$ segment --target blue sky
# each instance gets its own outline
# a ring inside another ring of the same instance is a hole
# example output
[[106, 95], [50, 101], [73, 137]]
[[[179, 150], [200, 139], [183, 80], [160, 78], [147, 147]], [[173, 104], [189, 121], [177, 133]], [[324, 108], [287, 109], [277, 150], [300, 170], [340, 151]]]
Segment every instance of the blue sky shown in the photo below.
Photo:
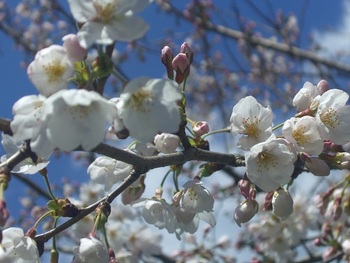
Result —
[[[346, 1], [336, 0], [282, 1], [272, 0], [269, 1], [275, 10], [282, 9], [287, 13], [291, 12], [298, 16], [304, 12], [301, 44], [305, 46], [309, 45], [307, 39], [311, 32], [324, 48], [323, 55], [334, 56], [335, 52], [334, 49], [340, 50], [350, 46], [349, 40], [350, 24], [350, 4]], [[12, 105], [22, 96], [38, 93], [28, 79], [25, 69], [21, 68], [20, 62], [23, 58], [23, 54], [15, 50], [13, 41], [0, 33], [0, 75], [1, 79], [0, 112], [0, 117], [12, 118]], [[152, 7], [148, 7], [142, 14], [146, 21], [151, 25], [151, 29], [147, 36], [148, 40], [157, 40], [164, 36], [164, 30], [166, 26], [172, 26], [174, 29], [184, 33], [193, 30], [185, 23], [174, 27], [174, 18], [171, 18], [167, 15], [158, 15], [156, 9]], [[61, 176], [66, 176], [79, 181], [83, 178], [88, 178], [83, 167], [79, 165], [75, 165], [69, 157], [64, 156], [57, 160], [53, 160], [49, 167], [50, 175], [59, 184]], [[131, 77], [143, 76], [158, 77], [162, 77], [164, 73], [163, 65], [159, 61], [159, 55], [153, 55], [147, 63], [139, 64], [133, 59], [131, 63], [125, 65], [124, 71]], [[18, 205], [17, 201], [19, 196], [26, 189], [15, 179], [13, 179], [8, 190], [5, 194], [12, 214], [16, 215], [16, 210], [14, 206]], [[250, 19], [255, 19], [256, 17], [249, 6], [243, 1], [236, 1], [242, 12]], [[228, 9], [232, 2], [230, 1], [212, 1], [226, 8], [224, 14]], [[254, 1], [257, 5], [261, 3], [260, 10], [266, 10], [267, 6], [264, 1]], [[33, 175], [37, 182], [43, 181], [38, 176]], [[183, 0], [179, 0], [178, 4], [187, 3]], [[305, 2], [308, 2], [307, 8], [303, 11], [305, 6]], [[179, 45], [185, 40], [177, 40]], [[0, 148], [0, 155], [4, 151]], [[12, 5], [17, 1], [11, 1]], [[232, 229], [237, 227], [232, 225]], [[334, 33], [329, 30], [333, 29]]]

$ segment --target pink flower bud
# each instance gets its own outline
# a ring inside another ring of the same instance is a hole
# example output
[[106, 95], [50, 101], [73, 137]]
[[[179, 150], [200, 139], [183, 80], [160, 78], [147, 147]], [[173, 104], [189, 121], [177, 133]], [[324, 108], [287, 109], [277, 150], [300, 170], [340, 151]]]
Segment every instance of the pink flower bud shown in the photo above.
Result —
[[180, 53], [182, 53], [186, 54], [187, 57], [189, 61], [189, 64], [192, 64], [193, 60], [193, 51], [189, 44], [186, 42], [185, 42], [181, 45], [180, 49]]
[[0, 200], [0, 227], [3, 227], [8, 219], [10, 215], [10, 213], [8, 209], [6, 207], [6, 202], [4, 200]]
[[178, 73], [178, 72], [183, 74], [189, 70], [189, 68], [190, 64], [188, 59], [186, 55], [187, 54], [182, 53], [178, 53], [180, 54], [176, 55], [172, 62], [173, 69]]
[[327, 81], [325, 80], [321, 80], [317, 85], [318, 90], [319, 90], [321, 95], [327, 91], [329, 90], [329, 85]]
[[334, 201], [334, 202], [330, 209], [331, 216], [334, 221], [340, 220], [339, 219], [342, 215], [342, 213], [343, 211], [341, 206], [342, 200], [341, 198], [336, 198]]
[[242, 179], [238, 182], [238, 186], [243, 197], [247, 198], [245, 199], [251, 199], [249, 198], [250, 194], [251, 184], [249, 180], [243, 179]]
[[85, 49], [80, 46], [78, 36], [74, 34], [71, 34], [64, 36], [62, 39], [64, 43], [63, 42], [63, 46], [67, 51], [71, 60], [76, 61], [80, 61], [84, 59], [87, 55], [87, 49]]
[[259, 206], [257, 202], [254, 200], [245, 200], [247, 201], [243, 201], [235, 210], [234, 215], [234, 219], [239, 227], [241, 227], [241, 224], [250, 221], [255, 215], [258, 211]]
[[283, 220], [287, 219], [293, 212], [293, 200], [288, 191], [284, 189], [280, 189], [276, 191], [275, 190], [272, 200], [273, 211], [276, 216], [279, 217]]
[[180, 139], [177, 135], [166, 133], [160, 133], [162, 134], [158, 134], [155, 136], [154, 143], [155, 145], [157, 150], [160, 152], [168, 154], [170, 153], [174, 153], [179, 144], [180, 140]]
[[165, 66], [167, 71], [167, 75], [169, 79], [173, 80], [174, 76], [173, 67], [172, 68], [172, 63], [174, 56], [172, 50], [167, 46], [166, 46], [162, 49], [161, 54], [161, 60], [162, 62]]
[[186, 54], [182, 53], [180, 53], [173, 59], [172, 64], [172, 66], [176, 73], [175, 81], [180, 84], [181, 83], [183, 82], [185, 78], [187, 78], [190, 72], [190, 64]]
[[207, 122], [205, 121], [199, 121], [195, 123], [192, 128], [195, 135], [196, 136], [200, 137], [201, 136], [209, 132], [209, 126]]

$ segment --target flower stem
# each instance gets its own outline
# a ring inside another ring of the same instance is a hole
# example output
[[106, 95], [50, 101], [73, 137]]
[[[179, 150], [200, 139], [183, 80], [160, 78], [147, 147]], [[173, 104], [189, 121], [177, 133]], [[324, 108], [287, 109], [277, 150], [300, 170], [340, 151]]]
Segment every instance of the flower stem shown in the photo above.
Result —
[[55, 200], [56, 198], [53, 193], [51, 188], [49, 180], [47, 174], [47, 170], [45, 167], [44, 169], [40, 171], [40, 174], [44, 177], [45, 183], [49, 192], [49, 194], [52, 200]]
[[281, 123], [273, 127], [272, 130], [273, 131], [283, 126], [284, 125], [284, 121], [283, 123]]
[[40, 222], [46, 218], [47, 216], [51, 215], [52, 211], [53, 210], [50, 210], [48, 211], [39, 218], [35, 223], [33, 227], [34, 228], [36, 229]]
[[204, 135], [203, 136], [202, 138], [204, 139], [208, 136], [215, 134], [222, 133], [230, 132], [230, 127], [228, 127], [223, 129], [212, 131], [213, 132], [209, 132]]

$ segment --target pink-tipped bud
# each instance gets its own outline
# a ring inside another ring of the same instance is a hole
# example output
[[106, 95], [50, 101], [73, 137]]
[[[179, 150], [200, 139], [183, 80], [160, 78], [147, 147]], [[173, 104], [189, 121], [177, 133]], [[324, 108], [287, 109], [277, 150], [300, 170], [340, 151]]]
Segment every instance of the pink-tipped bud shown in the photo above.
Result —
[[251, 185], [250, 181], [245, 179], [241, 179], [238, 183], [238, 186], [243, 197], [247, 198], [245, 199], [251, 199], [249, 198], [250, 194], [250, 191]]
[[199, 121], [195, 123], [194, 124], [192, 128], [195, 135], [195, 136], [199, 137], [209, 132], [209, 126], [207, 122], [205, 121]]
[[321, 80], [317, 85], [318, 90], [319, 90], [321, 95], [327, 91], [329, 90], [329, 85], [327, 81], [325, 80]]
[[254, 200], [245, 200], [247, 201], [243, 201], [235, 210], [234, 215], [234, 219], [238, 226], [241, 227], [241, 224], [250, 221], [255, 215], [258, 211], [259, 206], [257, 202]]
[[6, 202], [4, 200], [0, 200], [0, 227], [3, 227], [8, 219], [10, 215], [10, 213], [8, 209], [6, 207]]
[[63, 46], [67, 51], [71, 60], [76, 61], [80, 61], [84, 59], [87, 55], [87, 50], [80, 46], [78, 36], [74, 34], [68, 34], [62, 38], [63, 42]]
[[180, 53], [182, 53], [186, 54], [187, 57], [189, 61], [189, 64], [192, 64], [193, 60], [193, 51], [189, 44], [186, 42], [185, 42], [181, 45], [180, 49]]
[[173, 53], [169, 46], [165, 46], [161, 51], [161, 60], [162, 62], [165, 66], [167, 71], [167, 75], [169, 79], [173, 80], [174, 78], [174, 74], [172, 64], [172, 60], [173, 62], [174, 57]]
[[172, 66], [176, 73], [175, 81], [180, 84], [184, 81], [184, 79], [188, 77], [190, 70], [190, 64], [186, 54], [182, 53], [178, 53], [180, 54], [176, 55], [172, 62]]

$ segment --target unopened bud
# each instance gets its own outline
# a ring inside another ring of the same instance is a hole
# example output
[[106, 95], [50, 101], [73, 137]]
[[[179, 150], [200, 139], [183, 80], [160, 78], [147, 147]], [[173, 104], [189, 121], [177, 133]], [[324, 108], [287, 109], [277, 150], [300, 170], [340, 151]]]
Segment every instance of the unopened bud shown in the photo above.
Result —
[[161, 60], [162, 62], [165, 66], [167, 71], [167, 75], [169, 79], [173, 80], [174, 78], [174, 74], [173, 70], [172, 63], [174, 56], [172, 51], [169, 46], [165, 46], [161, 51]]
[[186, 42], [185, 42], [181, 45], [180, 49], [180, 53], [182, 53], [186, 54], [187, 57], [189, 61], [189, 64], [192, 64], [193, 60], [193, 51], [189, 44]]
[[341, 198], [336, 198], [334, 201], [334, 202], [331, 208], [331, 215], [333, 220], [335, 221], [339, 220], [342, 215], [342, 213], [343, 211], [341, 206], [342, 200]]
[[321, 95], [327, 91], [329, 90], [329, 85], [327, 81], [325, 80], [321, 80], [317, 85], [318, 90], [319, 90]]
[[175, 81], [179, 84], [181, 84], [188, 76], [190, 72], [190, 64], [186, 54], [182, 53], [180, 53], [173, 59], [172, 64], [172, 66], [176, 73]]
[[199, 122], [195, 122], [192, 127], [193, 132], [195, 136], [199, 137], [209, 132], [209, 126], [207, 122], [205, 121], [197, 121]]
[[251, 183], [250, 181], [245, 179], [241, 179], [238, 183], [238, 186], [243, 197], [247, 198], [245, 199], [250, 199], [249, 197], [250, 193]]
[[4, 200], [0, 200], [0, 227], [3, 227], [5, 224], [10, 215], [10, 213], [8, 209], [6, 207], [6, 202]]
[[74, 62], [83, 60], [87, 55], [87, 49], [84, 48], [80, 46], [78, 36], [74, 34], [68, 34], [62, 38], [63, 44], [63, 46], [67, 51], [69, 55], [70, 59], [72, 59]]
[[134, 183], [137, 185], [134, 185], [134, 184], [130, 186], [124, 191], [123, 192], [121, 196], [122, 203], [125, 205], [129, 204], [134, 201], [139, 199], [141, 197], [145, 190], [145, 186], [146, 187], [144, 183], [145, 176], [141, 176], [139, 180]]
[[287, 219], [293, 212], [293, 200], [291, 196], [287, 190], [283, 189], [278, 189], [280, 190], [275, 191], [272, 200], [272, 205], [274, 214], [279, 217], [283, 220]]
[[234, 215], [234, 219], [238, 226], [241, 227], [241, 224], [250, 221], [255, 215], [258, 211], [259, 206], [257, 202], [254, 200], [245, 200], [247, 201], [243, 201], [235, 210]]
[[176, 135], [168, 133], [162, 133], [156, 135], [154, 141], [155, 146], [158, 151], [166, 154], [173, 153], [174, 153], [180, 142], [180, 138]]

